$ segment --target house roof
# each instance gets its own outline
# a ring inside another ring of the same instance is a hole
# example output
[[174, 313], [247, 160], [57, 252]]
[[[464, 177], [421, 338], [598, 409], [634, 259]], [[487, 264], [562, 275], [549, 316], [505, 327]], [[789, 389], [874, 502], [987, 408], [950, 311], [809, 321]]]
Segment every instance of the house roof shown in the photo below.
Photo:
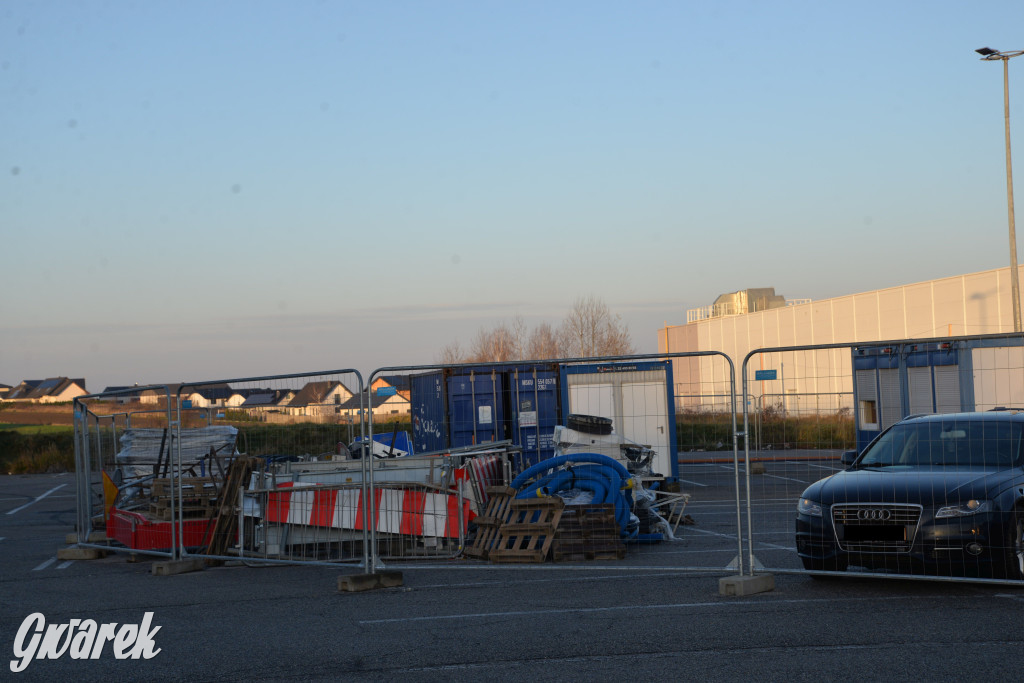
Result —
[[381, 379], [391, 386], [400, 391], [411, 389], [410, 379], [408, 375], [382, 375], [377, 379]]
[[243, 402], [242, 407], [264, 406], [275, 405], [290, 394], [294, 395], [295, 391], [288, 389], [256, 389], [249, 393], [245, 401]]
[[[384, 396], [379, 396], [372, 392], [369, 398], [369, 407], [371, 410], [377, 408], [391, 400], [397, 399], [399, 401], [410, 402], [407, 398], [399, 394]], [[358, 410], [361, 408], [359, 395], [355, 395], [339, 407], [344, 410]]]
[[11, 399], [17, 399], [28, 398], [28, 395], [44, 380], [22, 380], [17, 386], [13, 387], [8, 396]]
[[58, 396], [71, 386], [78, 385], [82, 390], [86, 391], [84, 378], [71, 379], [64, 377], [53, 377], [42, 380], [25, 380], [9, 393], [8, 398], [15, 399], [38, 399], [50, 396]]

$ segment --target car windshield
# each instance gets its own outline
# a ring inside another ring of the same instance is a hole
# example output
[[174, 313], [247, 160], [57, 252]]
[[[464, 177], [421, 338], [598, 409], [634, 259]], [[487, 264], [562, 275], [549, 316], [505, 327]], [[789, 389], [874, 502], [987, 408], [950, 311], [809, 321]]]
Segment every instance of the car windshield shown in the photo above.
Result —
[[1020, 463], [1022, 423], [1007, 421], [981, 420], [944, 420], [916, 422], [895, 425], [881, 436], [864, 454], [856, 464], [858, 468], [905, 466], [925, 468], [940, 467], [970, 467], [992, 469], [1003, 469]]

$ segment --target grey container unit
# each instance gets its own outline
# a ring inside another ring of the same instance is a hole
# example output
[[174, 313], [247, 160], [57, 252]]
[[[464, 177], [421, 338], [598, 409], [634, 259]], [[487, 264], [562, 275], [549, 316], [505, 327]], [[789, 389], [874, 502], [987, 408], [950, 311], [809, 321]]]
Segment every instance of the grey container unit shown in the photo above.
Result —
[[984, 411], [996, 408], [1024, 409], [1024, 383], [1014, 379], [1013, 370], [1017, 368], [1024, 379], [1024, 348], [1018, 338], [997, 337], [990, 338], [942, 341], [908, 341], [885, 345], [867, 345], [852, 347], [852, 357], [856, 442], [858, 453], [886, 428], [912, 414], [922, 414]]

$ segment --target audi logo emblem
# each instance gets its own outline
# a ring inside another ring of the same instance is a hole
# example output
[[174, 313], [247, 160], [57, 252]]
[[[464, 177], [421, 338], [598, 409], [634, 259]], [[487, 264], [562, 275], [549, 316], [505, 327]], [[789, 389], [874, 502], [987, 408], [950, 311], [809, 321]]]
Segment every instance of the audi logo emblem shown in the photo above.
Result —
[[890, 520], [892, 515], [891, 511], [887, 509], [876, 508], [874, 509], [862, 509], [858, 511], [857, 518], [862, 521], [886, 521]]

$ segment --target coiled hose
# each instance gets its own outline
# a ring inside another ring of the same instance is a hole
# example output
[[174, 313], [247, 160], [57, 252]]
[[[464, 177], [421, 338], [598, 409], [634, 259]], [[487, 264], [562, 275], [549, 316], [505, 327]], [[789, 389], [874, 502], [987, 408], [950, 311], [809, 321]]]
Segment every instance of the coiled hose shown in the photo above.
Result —
[[[511, 486], [519, 491], [516, 498], [527, 498], [551, 495], [559, 491], [578, 489], [593, 492], [593, 503], [614, 505], [616, 522], [622, 536], [631, 538], [636, 536], [638, 530], [631, 521], [633, 478], [622, 464], [610, 457], [594, 453], [581, 453], [554, 457], [536, 464], [525, 470], [511, 482]], [[585, 464], [559, 469], [562, 465], [570, 462]]]

